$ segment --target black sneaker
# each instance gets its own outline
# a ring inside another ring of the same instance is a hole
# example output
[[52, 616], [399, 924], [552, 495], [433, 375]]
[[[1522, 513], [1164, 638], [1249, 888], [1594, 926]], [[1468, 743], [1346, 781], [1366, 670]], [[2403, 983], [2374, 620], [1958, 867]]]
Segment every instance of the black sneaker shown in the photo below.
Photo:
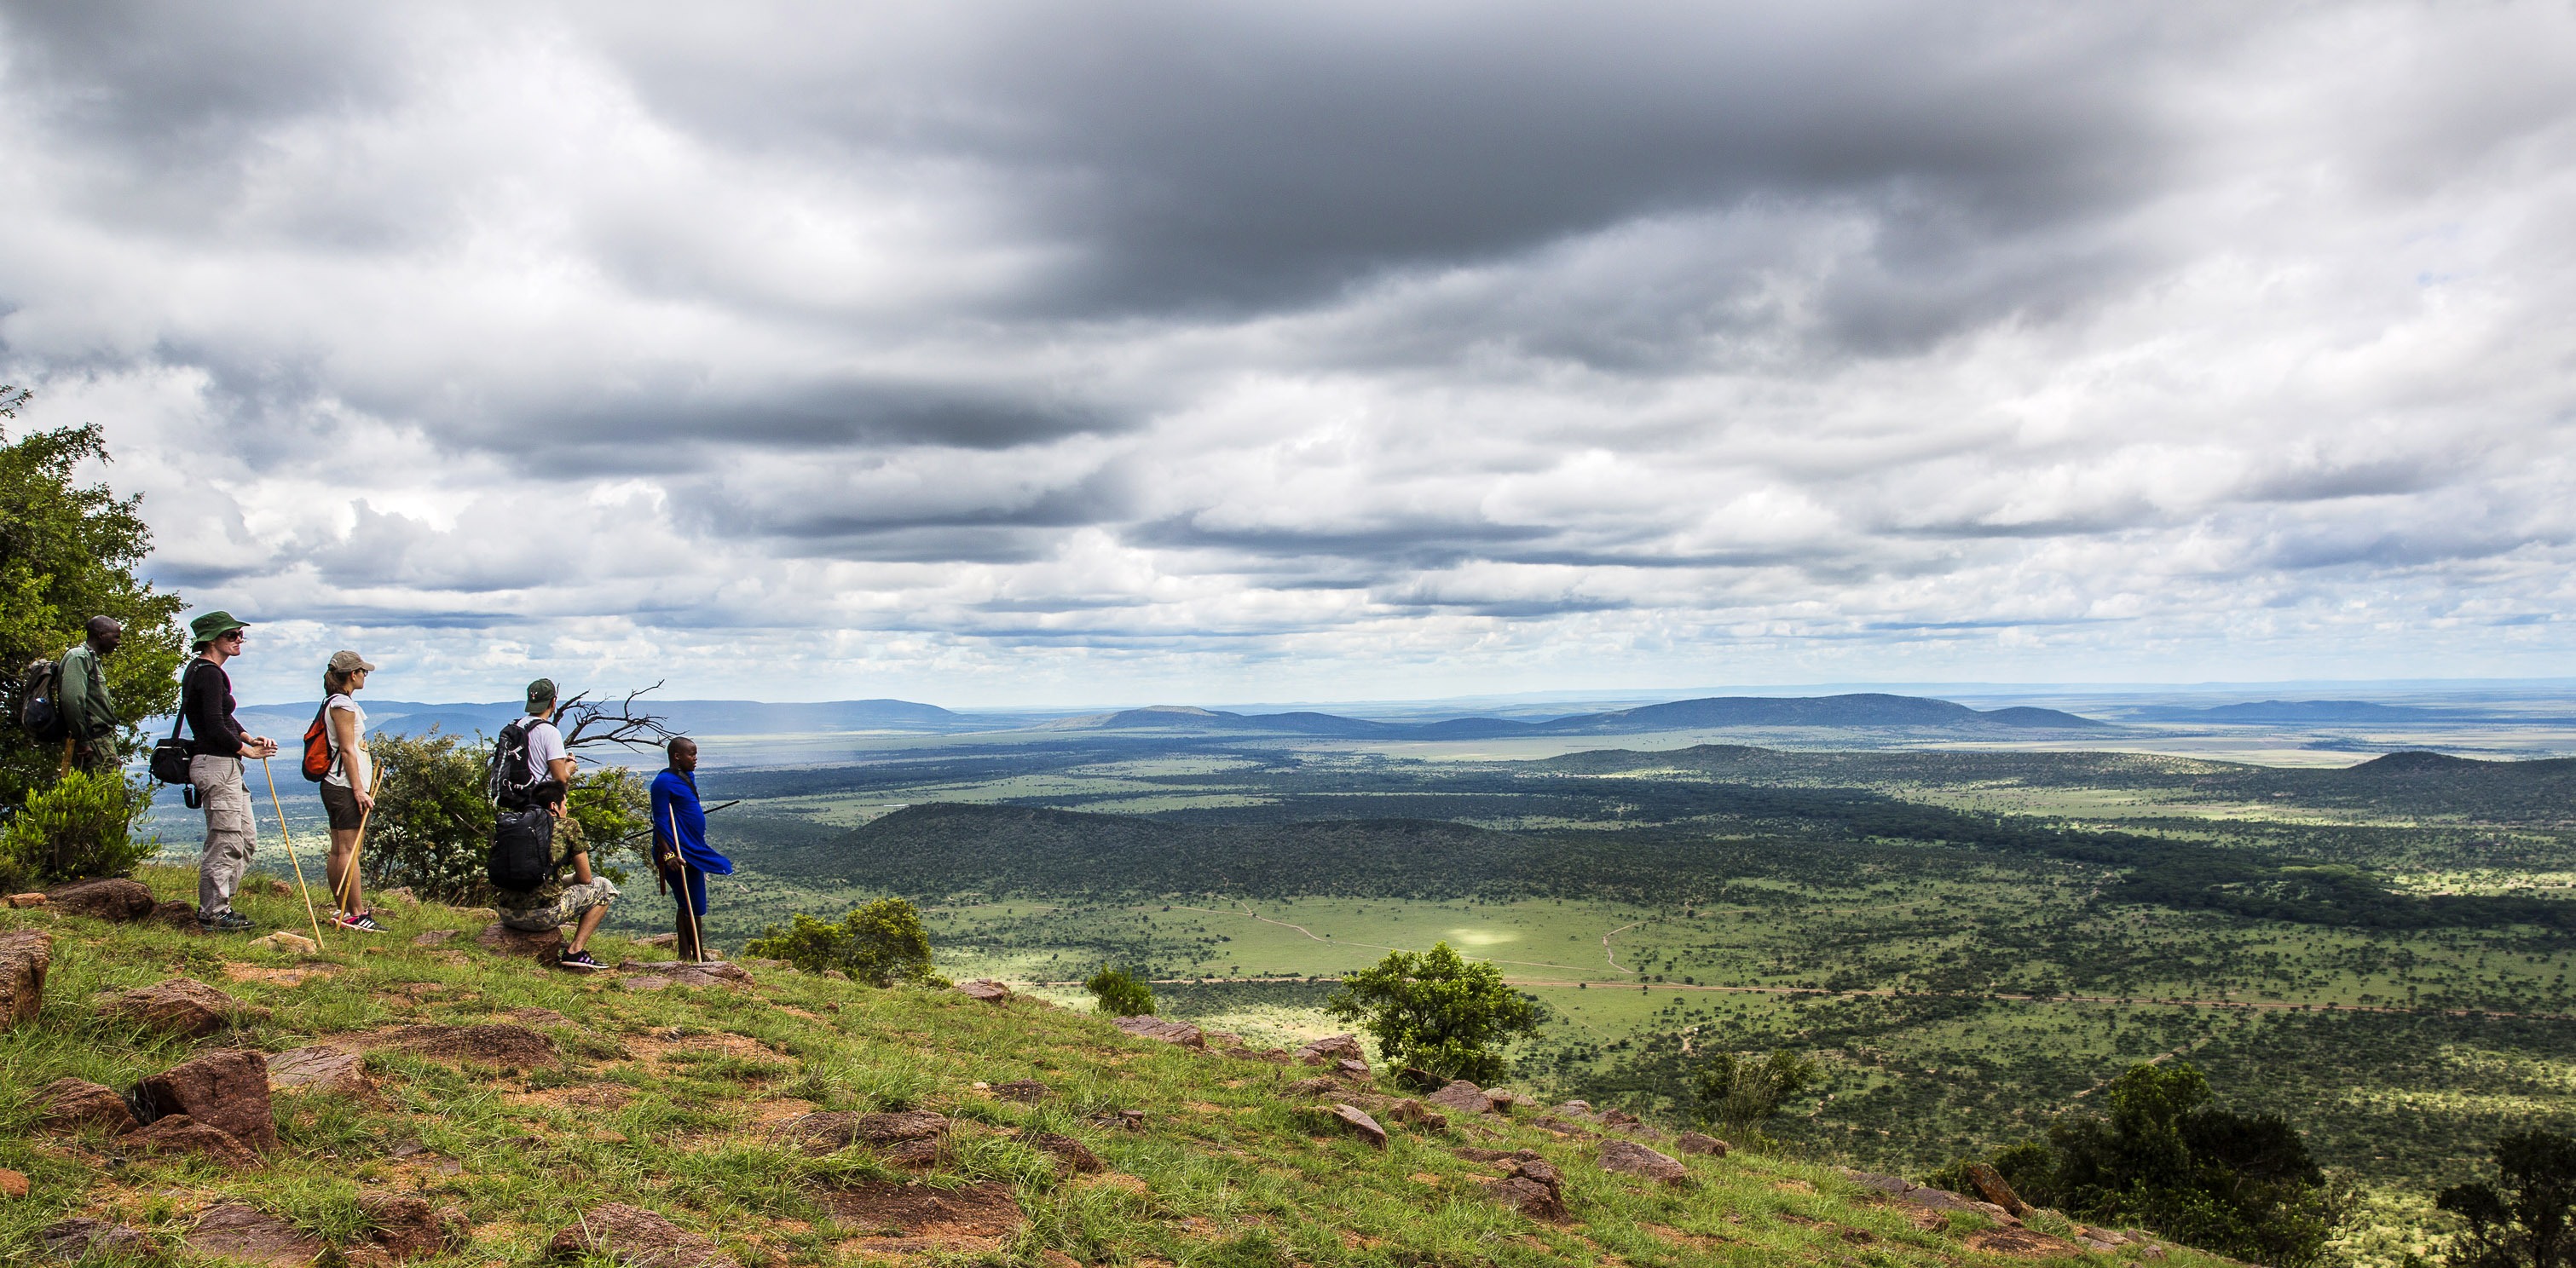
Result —
[[585, 951], [568, 951], [562, 955], [558, 966], [565, 970], [584, 973], [599, 972], [604, 967]]
[[373, 933], [385, 932], [384, 928], [372, 919], [372, 911], [352, 915], [344, 913], [336, 915], [333, 923], [336, 927], [353, 931]]
[[197, 923], [201, 932], [242, 932], [254, 927], [250, 920], [237, 912], [228, 910], [210, 918], [201, 913], [197, 916]]

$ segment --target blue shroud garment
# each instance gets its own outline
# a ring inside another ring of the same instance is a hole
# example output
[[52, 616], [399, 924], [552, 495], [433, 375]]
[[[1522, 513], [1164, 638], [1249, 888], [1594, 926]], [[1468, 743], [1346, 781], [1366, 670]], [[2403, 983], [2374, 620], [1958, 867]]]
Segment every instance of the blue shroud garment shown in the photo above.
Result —
[[709, 847], [705, 838], [705, 815], [692, 777], [665, 769], [651, 784], [652, 813], [657, 840], [675, 842], [686, 865], [686, 884], [694, 911], [701, 916], [707, 912], [705, 874], [731, 875], [734, 869], [730, 859]]

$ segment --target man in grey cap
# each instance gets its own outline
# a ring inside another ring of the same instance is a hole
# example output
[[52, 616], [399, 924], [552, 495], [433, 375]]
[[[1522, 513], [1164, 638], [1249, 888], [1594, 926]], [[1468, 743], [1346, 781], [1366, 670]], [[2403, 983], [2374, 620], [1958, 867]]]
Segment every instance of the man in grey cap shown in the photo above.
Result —
[[[553, 816], [550, 864], [537, 888], [525, 892], [495, 889], [492, 900], [502, 926], [526, 932], [546, 932], [572, 922], [576, 929], [560, 956], [559, 967], [573, 972], [597, 972], [602, 966], [586, 952], [587, 944], [621, 892], [608, 877], [594, 875], [578, 821], [569, 816], [565, 798], [577, 775], [577, 766], [553, 720], [557, 704], [557, 687], [549, 678], [530, 682], [526, 691], [527, 715], [514, 724], [525, 733], [525, 758], [533, 802]], [[567, 866], [573, 871], [574, 881], [566, 885], [560, 874]]]
[[246, 624], [218, 610], [191, 621], [192, 648], [199, 656], [188, 664], [182, 683], [182, 710], [191, 738], [190, 782], [197, 790], [208, 823], [200, 866], [199, 928], [211, 932], [235, 932], [250, 929], [251, 921], [232, 910], [231, 903], [255, 850], [256, 836], [251, 800], [243, 778], [243, 758], [264, 759], [279, 751], [275, 741], [248, 734], [234, 718], [235, 702], [224, 664], [243, 652]]

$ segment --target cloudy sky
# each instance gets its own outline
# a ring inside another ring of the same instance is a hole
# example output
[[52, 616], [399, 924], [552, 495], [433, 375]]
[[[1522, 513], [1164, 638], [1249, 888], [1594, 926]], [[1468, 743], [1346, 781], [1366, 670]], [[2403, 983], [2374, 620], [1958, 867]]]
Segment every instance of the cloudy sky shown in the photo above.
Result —
[[382, 695], [497, 699], [532, 674], [780, 700], [890, 695], [964, 705], [1135, 703], [1829, 681], [2066, 681], [2568, 675], [2576, 636], [2576, 8], [2553, 4], [1070, 4], [0, 4], [0, 377], [39, 391], [13, 429], [99, 422], [157, 534], [156, 580], [260, 622], [244, 695], [305, 699], [320, 655], [354, 645], [386, 664]]

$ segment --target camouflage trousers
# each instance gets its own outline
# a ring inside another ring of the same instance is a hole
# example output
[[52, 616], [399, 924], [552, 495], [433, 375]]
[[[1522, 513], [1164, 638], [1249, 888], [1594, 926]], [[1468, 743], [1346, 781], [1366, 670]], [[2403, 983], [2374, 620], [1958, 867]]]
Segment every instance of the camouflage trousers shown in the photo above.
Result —
[[202, 755], [191, 758], [190, 776], [200, 798], [207, 826], [200, 866], [199, 916], [209, 919], [231, 910], [231, 902], [255, 853], [256, 832], [250, 795], [244, 782], [242, 759]]

